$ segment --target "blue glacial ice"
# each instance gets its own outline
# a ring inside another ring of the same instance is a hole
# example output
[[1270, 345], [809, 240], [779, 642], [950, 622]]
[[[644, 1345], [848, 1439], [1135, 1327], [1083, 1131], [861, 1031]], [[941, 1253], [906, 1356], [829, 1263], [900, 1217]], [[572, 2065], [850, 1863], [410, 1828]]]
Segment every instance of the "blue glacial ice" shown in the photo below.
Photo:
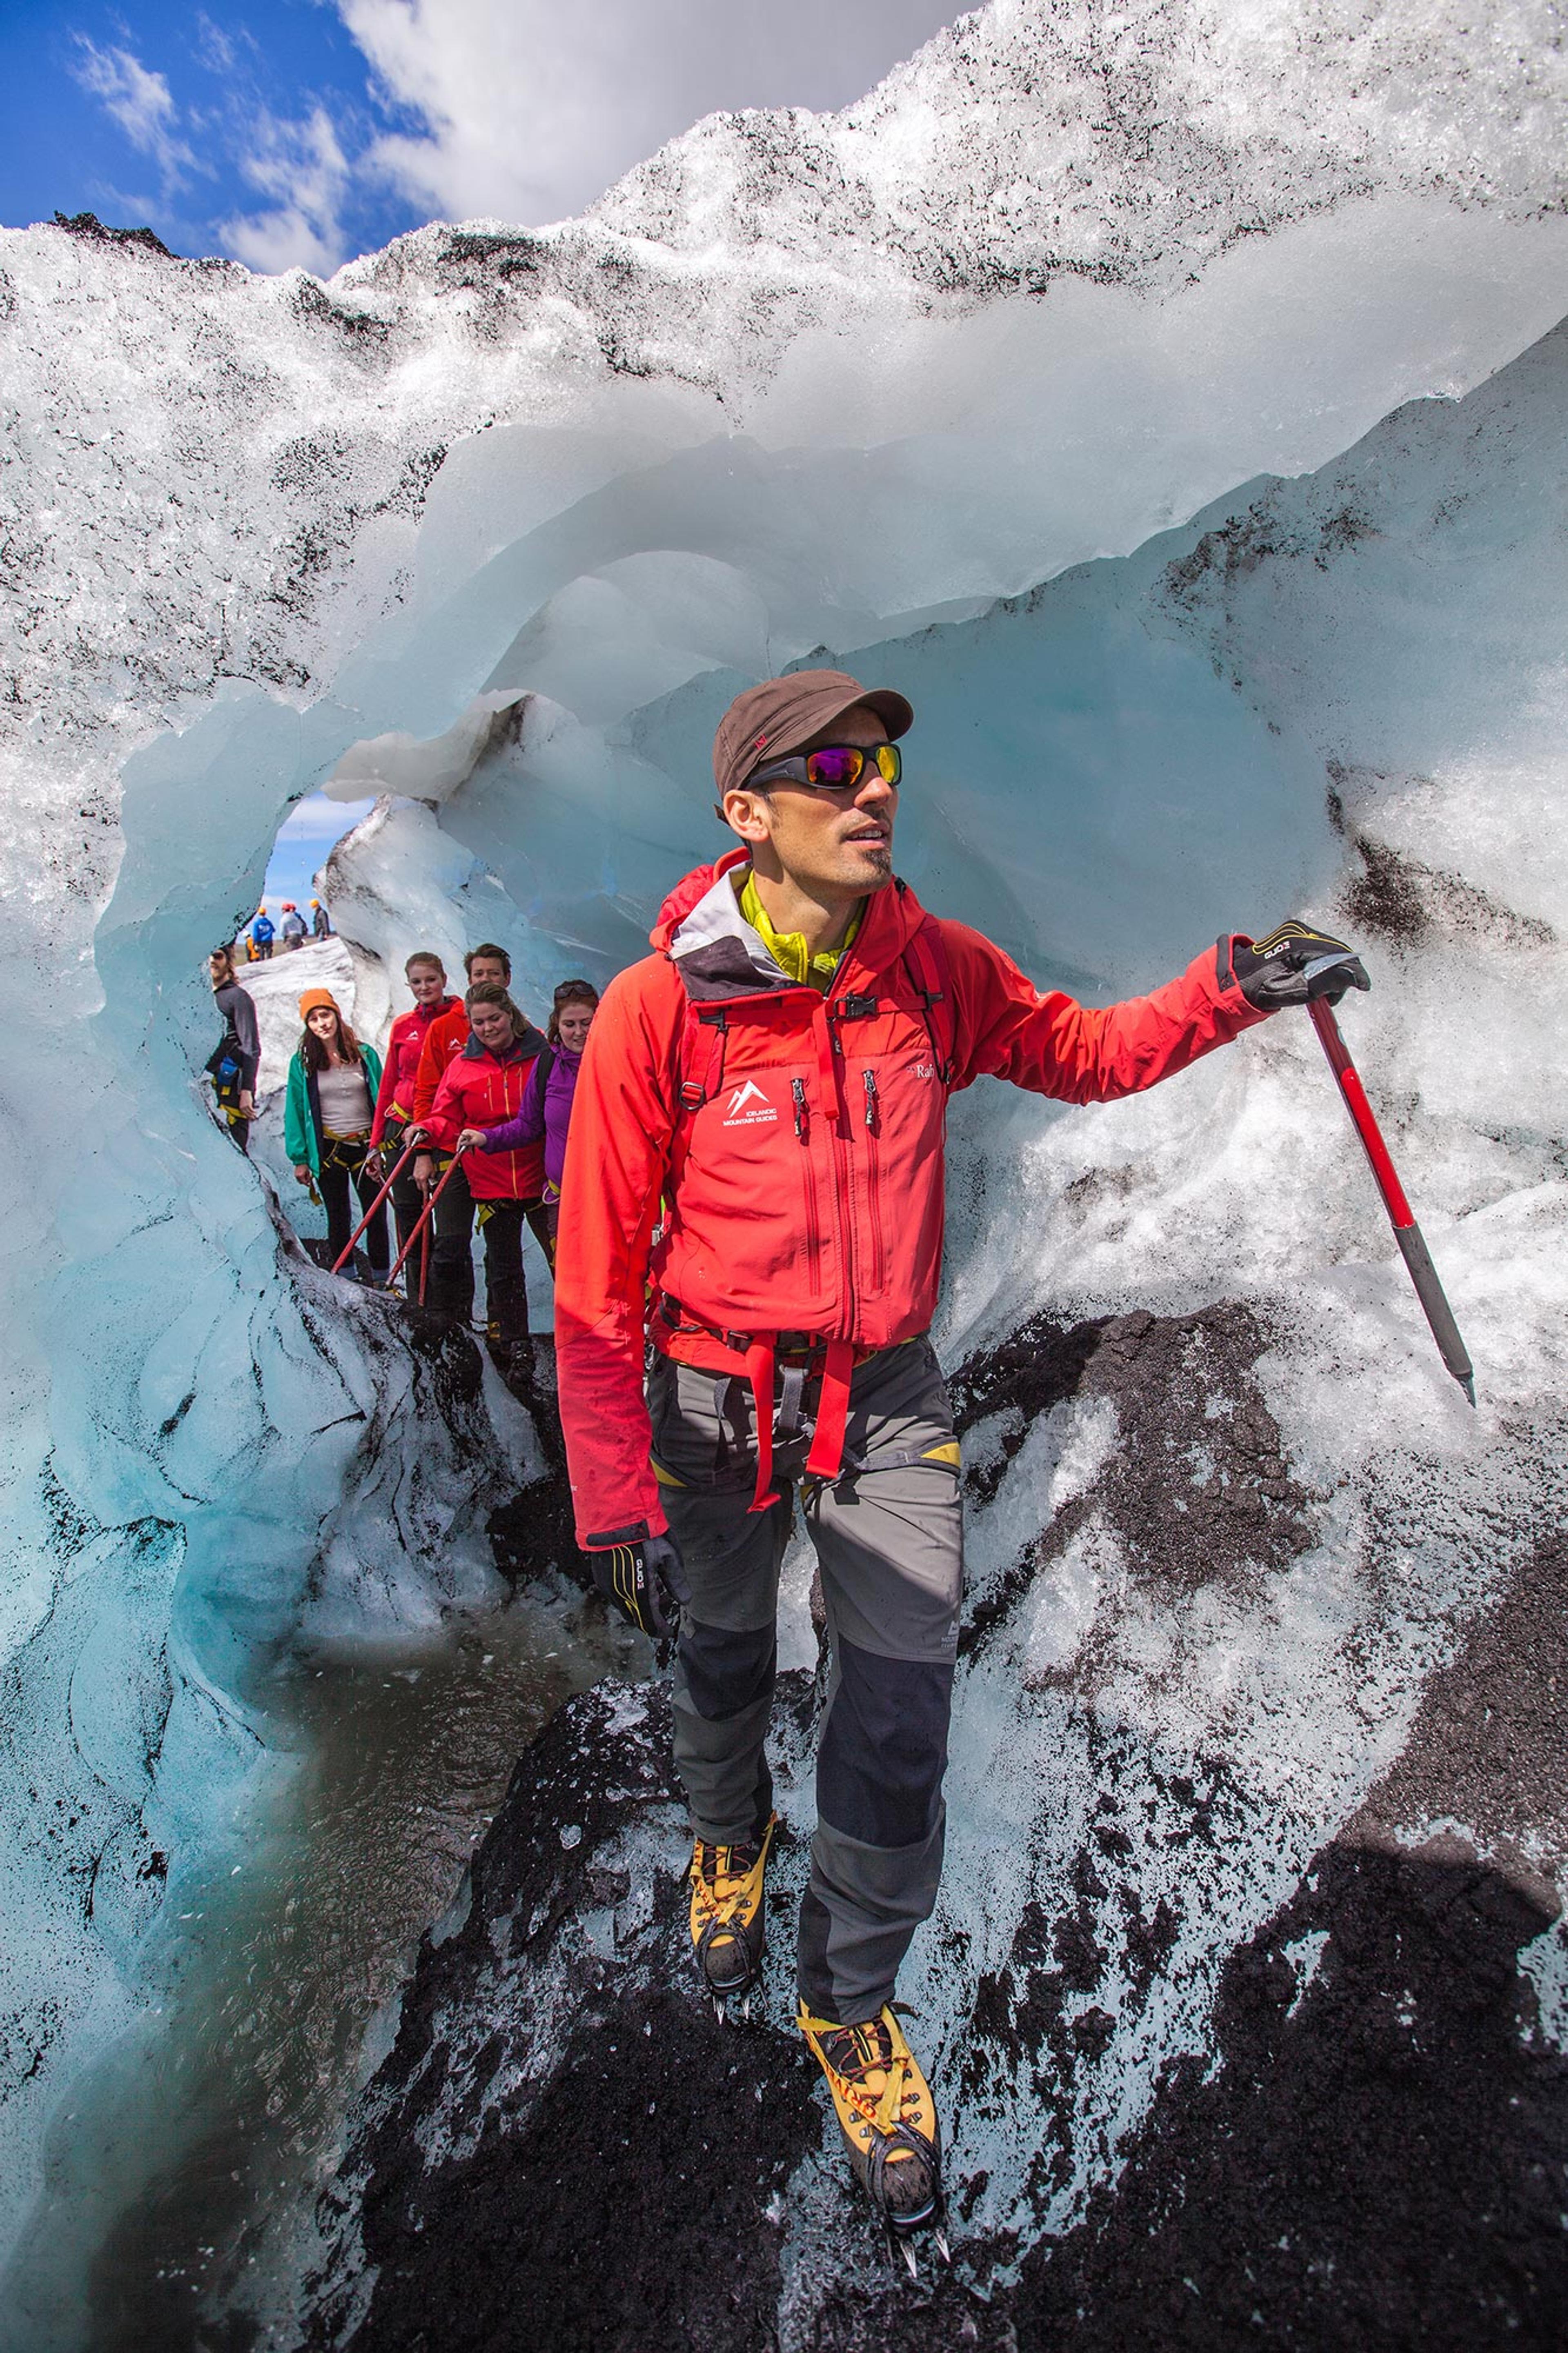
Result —
[[[1296, 1471], [1323, 1499], [1323, 1539], [1278, 1587], [1156, 1609], [1093, 1525], [1043, 1584], [1022, 1657], [988, 1654], [970, 1673], [954, 1765], [952, 1919], [1000, 1952], [1011, 1920], [975, 1913], [998, 1852], [1027, 1833], [1047, 1897], [1082, 1838], [1095, 1773], [1084, 1722], [1040, 1678], [1095, 1643], [1100, 1706], [1132, 1756], [1221, 1750], [1257, 1801], [1225, 1852], [1167, 1888], [1180, 1927], [1163, 1989], [1089, 2070], [1061, 2212], [1070, 2211], [1173, 2051], [1203, 2049], [1215, 1974], [1397, 1748], [1428, 1670], [1562, 1496], [1566, 856], [1550, 818], [1562, 791], [1563, 215], [1544, 18], [1501, 7], [1481, 66], [1455, 12], [1330, 13], [1310, 58], [1278, 15], [1131, 11], [1107, 58], [1093, 12], [997, 0], [839, 118], [714, 119], [560, 231], [429, 228], [316, 286], [30, 231], [0, 234], [16, 516], [0, 793], [11, 1214], [0, 1244], [7, 1324], [4, 2049], [5, 2242], [21, 2233], [85, 2068], [150, 2017], [184, 1880], [245, 1843], [271, 1767], [260, 1677], [301, 1643], [367, 1641], [494, 1603], [487, 1499], [536, 1462], [531, 1435], [496, 1394], [454, 1435], [385, 1323], [288, 1250], [262, 1188], [206, 1120], [193, 1077], [211, 1044], [199, 957], [253, 903], [279, 823], [308, 790], [386, 797], [334, 860], [333, 901], [373, 1029], [409, 946], [503, 939], [532, 1000], [566, 967], [603, 976], [638, 952], [667, 881], [713, 847], [706, 744], [735, 686], [821, 648], [916, 702], [900, 863], [927, 899], [988, 929], [1037, 976], [1101, 997], [1152, 982], [1220, 930], [1310, 912], [1367, 934], [1379, 987], [1346, 1019], [1479, 1366], [1484, 1410], [1472, 1420], [1435, 1360], [1310, 1039], [1284, 1021], [1147, 1100], [1073, 1116], [982, 1089], [954, 1115], [952, 1255], [940, 1339], [950, 1360], [1043, 1307], [1063, 1316], [1250, 1300], [1275, 1318], [1261, 1377]], [[1059, 1504], [1091, 1493], [1113, 1438], [1085, 1407], [1034, 1434], [971, 1531], [977, 1593]], [[960, 2153], [990, 2171], [987, 2220], [1005, 2225], [1026, 2178], [1023, 2092]], [[950, 2031], [962, 2005], [932, 1936], [915, 1997]], [[1394, 1495], [1407, 1534], [1373, 1574], [1367, 1528]]]

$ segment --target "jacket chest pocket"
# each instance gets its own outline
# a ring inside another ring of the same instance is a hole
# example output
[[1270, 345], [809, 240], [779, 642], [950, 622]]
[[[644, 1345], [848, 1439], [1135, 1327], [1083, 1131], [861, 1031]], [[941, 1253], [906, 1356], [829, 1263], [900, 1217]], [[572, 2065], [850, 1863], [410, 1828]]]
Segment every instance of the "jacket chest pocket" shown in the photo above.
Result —
[[791, 1329], [805, 1309], [818, 1303], [828, 1286], [827, 1250], [832, 1214], [826, 1188], [831, 1182], [832, 1130], [816, 1102], [815, 1066], [805, 1063], [732, 1064], [716, 1095], [694, 1114], [678, 1186], [678, 1218], [689, 1248], [699, 1249], [735, 1300], [771, 1301], [769, 1322]]
[[869, 1297], [882, 1294], [910, 1248], [928, 1228], [931, 1209], [940, 1220], [946, 1101], [928, 1040], [920, 1041], [851, 1067], [846, 1075], [850, 1163], [858, 1238], [858, 1287]]

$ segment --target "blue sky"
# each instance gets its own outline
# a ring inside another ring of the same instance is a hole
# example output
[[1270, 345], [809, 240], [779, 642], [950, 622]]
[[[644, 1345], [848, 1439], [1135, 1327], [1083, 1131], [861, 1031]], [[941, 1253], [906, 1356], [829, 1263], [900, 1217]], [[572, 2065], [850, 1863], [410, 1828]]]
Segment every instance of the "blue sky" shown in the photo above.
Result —
[[312, 892], [311, 875], [323, 863], [331, 845], [374, 807], [374, 800], [343, 804], [315, 794], [296, 806], [281, 829], [268, 869], [264, 896], [276, 923], [283, 898], [292, 898], [306, 913]]
[[0, 5], [0, 86], [6, 97], [0, 152], [0, 225], [16, 226], [89, 210], [114, 226], [151, 226], [176, 253], [226, 255], [261, 271], [300, 266], [321, 275], [428, 220], [486, 217], [536, 227], [578, 213], [625, 171], [710, 111], [750, 106], [839, 107], [863, 94], [948, 19], [944, 0], [269, 0], [254, 7], [195, 6], [180, 0], [3, 2]]
[[[151, 225], [178, 253], [225, 253], [259, 268], [301, 262], [331, 269], [349, 252], [374, 249], [429, 215], [388, 176], [346, 168], [387, 133], [418, 129], [417, 118], [378, 83], [335, 8], [314, 0], [271, 0], [253, 13], [146, 0], [123, 9], [89, 3], [77, 7], [7, 5], [0, 12], [0, 80], [11, 98], [0, 154], [0, 221], [11, 226], [89, 210], [119, 226]], [[331, 204], [318, 203], [312, 240], [310, 199], [327, 175]], [[342, 171], [322, 146], [329, 138], [344, 162]]]

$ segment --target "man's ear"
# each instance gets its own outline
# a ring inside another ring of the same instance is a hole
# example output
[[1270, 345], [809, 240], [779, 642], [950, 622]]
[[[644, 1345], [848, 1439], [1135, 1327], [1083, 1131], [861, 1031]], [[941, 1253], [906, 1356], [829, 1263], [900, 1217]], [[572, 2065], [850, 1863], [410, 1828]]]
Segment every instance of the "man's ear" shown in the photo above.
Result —
[[768, 839], [772, 837], [765, 802], [761, 795], [736, 786], [726, 793], [721, 803], [716, 806], [718, 814], [742, 840], [755, 845]]

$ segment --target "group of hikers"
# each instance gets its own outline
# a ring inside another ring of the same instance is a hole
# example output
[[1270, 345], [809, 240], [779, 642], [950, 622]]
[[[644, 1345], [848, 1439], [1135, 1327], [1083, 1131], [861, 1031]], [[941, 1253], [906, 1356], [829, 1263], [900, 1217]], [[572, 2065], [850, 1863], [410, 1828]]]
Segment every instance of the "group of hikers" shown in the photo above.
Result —
[[796, 1946], [797, 2029], [826, 2079], [854, 2170], [911, 2270], [916, 2237], [942, 2228], [942, 2137], [935, 2093], [907, 2040], [894, 1999], [900, 1965], [937, 1898], [946, 1825], [942, 1795], [963, 1583], [960, 1453], [948, 1392], [931, 1343], [943, 1245], [943, 1150], [948, 1098], [984, 1075], [1075, 1104], [1110, 1101], [1162, 1082], [1281, 1008], [1370, 985], [1349, 945], [1293, 920], [1262, 938], [1226, 934], [1152, 993], [1097, 1010], [1034, 986], [1002, 950], [964, 923], [928, 914], [891, 864], [910, 703], [833, 670], [807, 670], [748, 689], [723, 715], [712, 750], [718, 812], [736, 842], [669, 892], [645, 956], [595, 993], [564, 983], [542, 1039], [513, 1005], [500, 949], [473, 950], [463, 1000], [449, 998], [437, 958], [409, 958], [414, 1007], [394, 1024], [384, 1071], [322, 990], [300, 1000], [308, 1027], [289, 1084], [289, 1141], [300, 1179], [337, 1167], [336, 1232], [347, 1233], [347, 1185], [418, 1140], [393, 1196], [401, 1234], [437, 1184], [433, 1295], [461, 1314], [475, 1206], [486, 1233], [489, 1293], [509, 1346], [525, 1339], [519, 1251], [525, 1219], [553, 1251], [558, 1398], [579, 1539], [599, 1591], [645, 1633], [671, 1644], [675, 1760], [691, 1815], [689, 1931], [702, 1987], [721, 2011], [749, 1999], [761, 1969], [776, 1821], [767, 1756], [780, 1567], [797, 1508], [817, 1555], [831, 1657], [816, 1767], [816, 1818]]
[[[356, 1235], [352, 1197], [360, 1203], [358, 1246], [342, 1271], [384, 1282], [395, 1271], [406, 1293], [436, 1314], [470, 1323], [476, 1291], [472, 1245], [476, 1222], [485, 1243], [486, 1331], [491, 1354], [508, 1381], [527, 1389], [534, 1378], [521, 1238], [525, 1222], [553, 1267], [573, 1088], [599, 994], [588, 981], [574, 977], [558, 986], [542, 1034], [510, 997], [511, 961], [503, 946], [486, 941], [465, 955], [466, 994], [451, 996], [442, 957], [416, 949], [404, 967], [413, 1004], [393, 1020], [385, 1059], [356, 1035], [330, 988], [307, 988], [298, 1000], [304, 1028], [289, 1066], [284, 1102], [284, 1146], [298, 1183], [310, 1187], [327, 1215], [327, 1261], [335, 1267]], [[226, 949], [209, 958], [209, 972], [226, 1031], [208, 1066], [226, 1124], [242, 1150], [247, 1148], [258, 1058], [255, 1009]], [[394, 1268], [385, 1203], [391, 1201], [400, 1262]], [[427, 1224], [427, 1247], [412, 1250]]]
[[277, 939], [280, 937], [285, 951], [299, 949], [310, 936], [319, 941], [332, 935], [329, 913], [321, 899], [312, 898], [310, 902], [311, 913], [309, 924], [294, 902], [284, 900], [281, 904], [281, 923], [275, 926], [268, 911], [267, 902], [263, 901], [244, 936], [249, 961], [270, 961]]

